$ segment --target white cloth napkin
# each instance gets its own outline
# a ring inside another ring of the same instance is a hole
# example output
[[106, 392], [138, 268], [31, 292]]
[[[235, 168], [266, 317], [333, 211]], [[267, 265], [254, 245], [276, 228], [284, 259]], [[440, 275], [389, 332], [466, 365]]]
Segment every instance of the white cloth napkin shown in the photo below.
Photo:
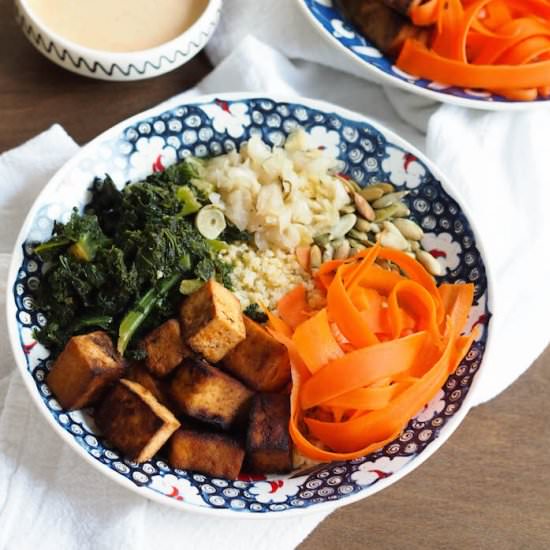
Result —
[[115, 484], [87, 464], [52, 431], [31, 401], [20, 375], [15, 370], [6, 330], [5, 309], [6, 280], [12, 246], [23, 219], [38, 192], [60, 166], [77, 151], [78, 147], [60, 126], [55, 126], [21, 146], [0, 156], [0, 218], [3, 224], [0, 239], [0, 312], [3, 329], [0, 333], [0, 550], [168, 550], [179, 548], [198, 550], [218, 549], [282, 550], [295, 548], [328, 513], [316, 513], [299, 518], [242, 520], [217, 518], [182, 512], [145, 499]]
[[[535, 114], [478, 113], [447, 106], [440, 108], [424, 100], [396, 91], [387, 91], [352, 74], [354, 70], [313, 31], [292, 0], [267, 3], [250, 0], [226, 0], [221, 26], [207, 50], [217, 67], [197, 88], [182, 95], [182, 99], [204, 93], [243, 90], [315, 97], [337, 103], [379, 120], [422, 149], [450, 176], [466, 203], [483, 236], [494, 277], [493, 349], [481, 372], [482, 379], [475, 396], [477, 404], [496, 396], [529, 366], [550, 340], [544, 313], [550, 308], [550, 295], [542, 285], [550, 279], [550, 219], [545, 210], [550, 201], [550, 183], [546, 168], [544, 129], [550, 127], [550, 111], [539, 111]], [[0, 531], [0, 549], [113, 549], [230, 548], [268, 550], [294, 548], [327, 514], [317, 514], [295, 519], [243, 521], [216, 519], [184, 513], [145, 500], [116, 485], [92, 469], [56, 437], [30, 402], [19, 375], [14, 371], [5, 329], [0, 335]], [[0, 237], [0, 315], [4, 315], [5, 283], [10, 253], [17, 229], [40, 187], [78, 148], [60, 126], [56, 126], [15, 150], [0, 156], [0, 213], [3, 231]]]

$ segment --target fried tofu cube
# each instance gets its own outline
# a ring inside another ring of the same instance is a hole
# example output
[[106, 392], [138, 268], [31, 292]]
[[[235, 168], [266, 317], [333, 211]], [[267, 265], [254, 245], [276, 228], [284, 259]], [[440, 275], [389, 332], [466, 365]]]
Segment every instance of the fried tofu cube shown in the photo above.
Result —
[[126, 379], [121, 379], [105, 397], [96, 409], [95, 416], [96, 424], [108, 441], [128, 458], [137, 462], [143, 462], [152, 458], [170, 437], [179, 427], [180, 423], [171, 412], [157, 401], [151, 392], [141, 385]]
[[62, 407], [67, 410], [74, 410], [89, 406], [98, 400], [107, 387], [122, 376], [124, 368], [123, 361], [114, 348], [111, 338], [104, 331], [97, 331], [88, 334], [72, 337], [56, 360], [46, 380], [49, 387]]
[[243, 318], [239, 301], [232, 293], [214, 280], [210, 280], [183, 302], [180, 311], [180, 318], [184, 339], [189, 346], [211, 363], [215, 363], [221, 360], [225, 355], [245, 338], [246, 333]]
[[210, 365], [205, 360], [187, 359], [177, 369], [170, 383], [170, 389], [171, 397], [183, 413], [198, 420], [216, 425], [223, 429], [228, 429], [238, 420], [246, 414], [250, 400], [252, 392], [241, 383], [219, 369]]
[[254, 390], [266, 392], [277, 391], [283, 388], [290, 380], [290, 363], [286, 347], [274, 338], [259, 324], [245, 316], [244, 321], [246, 332], [246, 338], [226, 355], [223, 360], [223, 368], [242, 381]]
[[265, 473], [283, 473], [292, 470], [292, 455], [291, 442], [288, 429], [290, 414], [290, 404], [289, 395], [269, 393], [255, 395], [252, 403], [249, 426], [246, 440], [247, 462], [253, 471]]
[[128, 367], [124, 375], [125, 379], [136, 382], [146, 388], [154, 396], [157, 401], [171, 410], [173, 405], [169, 396], [169, 390], [166, 381], [155, 378], [148, 370], [142, 362], [133, 362]]
[[142, 341], [142, 345], [147, 354], [146, 363], [148, 369], [156, 376], [163, 377], [169, 374], [173, 369], [179, 365], [184, 358], [191, 355], [191, 351], [184, 343], [181, 336], [180, 325], [177, 319], [170, 319], [148, 334]]
[[194, 430], [178, 429], [170, 439], [168, 461], [173, 468], [197, 471], [211, 476], [232, 479], [236, 479], [241, 469], [245, 452], [234, 439], [222, 434], [199, 432]]

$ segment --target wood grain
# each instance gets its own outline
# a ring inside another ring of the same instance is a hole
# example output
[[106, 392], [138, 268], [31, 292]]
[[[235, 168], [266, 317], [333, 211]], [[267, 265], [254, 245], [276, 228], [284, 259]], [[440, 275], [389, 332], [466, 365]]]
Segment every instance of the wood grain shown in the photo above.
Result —
[[[419, 469], [381, 493], [337, 511], [318, 527], [301, 546], [300, 550], [371, 549], [486, 549], [490, 550], [549, 549], [550, 543], [550, 349], [512, 388], [491, 402], [474, 409], [450, 440]], [[13, 147], [56, 122], [60, 122], [79, 143], [84, 143], [122, 119], [154, 105], [193, 85], [211, 69], [205, 56], [201, 55], [179, 69], [157, 79], [127, 83], [110, 83], [83, 78], [55, 66], [34, 50], [14, 23], [11, 0], [0, 0], [0, 151]]]

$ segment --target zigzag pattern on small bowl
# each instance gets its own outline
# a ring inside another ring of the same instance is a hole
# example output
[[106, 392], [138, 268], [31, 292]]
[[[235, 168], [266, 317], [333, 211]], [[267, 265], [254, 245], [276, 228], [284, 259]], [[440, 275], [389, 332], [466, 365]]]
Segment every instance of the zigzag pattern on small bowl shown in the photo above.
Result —
[[[172, 49], [166, 49], [166, 53], [154, 52], [160, 48], [152, 50], [145, 50], [143, 58], [133, 54], [124, 54], [97, 52], [75, 45], [71, 48], [64, 46], [51, 37], [42, 32], [25, 13], [18, 0], [15, 4], [17, 21], [24, 33], [35, 48], [55, 63], [73, 72], [97, 79], [108, 80], [137, 80], [157, 76], [173, 70], [190, 60], [204, 48], [217, 27], [221, 11], [221, 0], [213, 0], [217, 5], [211, 19], [197, 29], [191, 28], [192, 37], [180, 47]], [[79, 51], [87, 51], [86, 55], [80, 54]]]

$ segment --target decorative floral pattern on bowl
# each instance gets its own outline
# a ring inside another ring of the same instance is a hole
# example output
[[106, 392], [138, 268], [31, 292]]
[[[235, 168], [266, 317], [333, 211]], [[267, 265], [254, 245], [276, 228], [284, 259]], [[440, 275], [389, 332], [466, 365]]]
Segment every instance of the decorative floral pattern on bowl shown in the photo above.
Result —
[[[198, 98], [189, 104], [159, 107], [116, 126], [87, 145], [50, 181], [36, 201], [23, 227], [14, 252], [8, 287], [8, 324], [14, 354], [33, 398], [55, 429], [90, 462], [113, 479], [151, 498], [190, 510], [250, 513], [292, 513], [309, 508], [330, 508], [370, 495], [412, 469], [430, 455], [456, 427], [467, 411], [467, 397], [481, 363], [487, 342], [489, 317], [487, 277], [478, 242], [470, 224], [458, 203], [451, 197], [448, 184], [442, 184], [430, 163], [398, 137], [355, 114], [328, 104], [306, 100], [291, 102], [268, 97], [251, 97], [245, 94], [234, 94], [222, 97]], [[409, 204], [413, 217], [426, 231], [424, 246], [435, 251], [446, 268], [445, 281], [470, 281], [476, 284], [474, 314], [469, 325], [481, 324], [484, 329], [456, 373], [450, 376], [440, 394], [413, 419], [399, 438], [369, 456], [346, 462], [336, 462], [286, 476], [257, 476], [244, 474], [236, 481], [212, 478], [201, 474], [173, 469], [159, 458], [139, 465], [125, 460], [96, 431], [88, 411], [64, 412], [44, 381], [51, 364], [48, 351], [33, 340], [33, 330], [47, 321], [34, 307], [31, 293], [40, 283], [44, 265], [33, 253], [31, 243], [49, 237], [54, 219], [66, 219], [74, 205], [82, 207], [87, 199], [87, 189], [94, 176], [110, 173], [117, 184], [135, 180], [189, 155], [216, 155], [235, 148], [258, 132], [268, 144], [282, 144], [287, 134], [300, 126], [312, 133], [320, 146], [335, 147], [345, 167], [345, 172], [363, 185], [382, 180], [410, 189]]]
[[383, 54], [370, 42], [359, 33], [344, 17], [337, 5], [337, 0], [297, 0], [313, 25], [337, 48], [357, 63], [357, 67], [367, 75], [376, 76], [385, 82], [418, 94], [426, 96], [438, 101], [457, 104], [472, 108], [495, 110], [524, 109], [530, 106], [544, 104], [550, 100], [542, 98], [532, 102], [515, 101], [483, 91], [460, 88], [413, 76], [397, 68], [389, 58]]

